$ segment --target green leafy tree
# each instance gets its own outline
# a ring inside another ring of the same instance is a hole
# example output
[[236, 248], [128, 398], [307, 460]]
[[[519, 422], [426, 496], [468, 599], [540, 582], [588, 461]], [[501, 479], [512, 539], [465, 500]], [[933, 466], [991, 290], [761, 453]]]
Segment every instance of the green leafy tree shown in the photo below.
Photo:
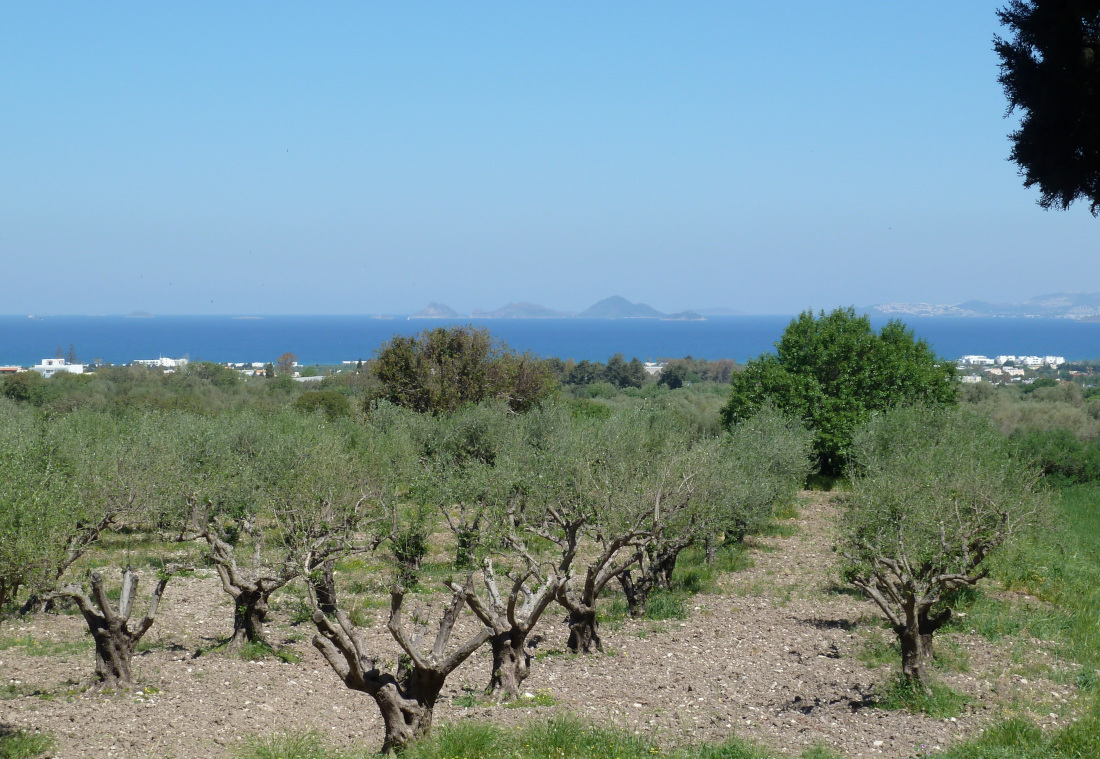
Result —
[[658, 378], [657, 383], [671, 389], [677, 389], [683, 387], [688, 373], [687, 367], [679, 363], [669, 363], [662, 369]]
[[986, 561], [992, 552], [1028, 528], [1046, 520], [1049, 508], [1048, 496], [1039, 486], [1040, 470], [1019, 459], [1009, 441], [982, 417], [956, 409], [909, 407], [876, 415], [854, 436], [852, 490], [845, 498], [838, 546], [845, 562], [842, 571], [847, 580], [866, 593], [885, 614], [901, 645], [902, 677], [919, 686], [928, 687], [928, 663], [934, 656], [933, 635], [952, 615], [944, 596], [956, 588], [974, 584], [987, 573]]
[[1041, 207], [1066, 210], [1076, 199], [1086, 200], [1094, 217], [1100, 213], [1100, 4], [1094, 0], [1014, 0], [997, 13], [1002, 24], [1010, 30], [1010, 38], [994, 37], [994, 47], [1000, 59], [1000, 80], [1009, 103], [1009, 112], [1020, 109], [1022, 116], [1019, 129], [1011, 133], [1012, 150], [1010, 157], [1018, 166], [1026, 187], [1039, 186]]
[[813, 433], [815, 451], [823, 473], [838, 474], [843, 470], [854, 429], [873, 414], [899, 404], [919, 402], [953, 406], [957, 398], [953, 364], [938, 361], [929, 346], [898, 321], [890, 321], [876, 334], [867, 316], [858, 316], [851, 307], [817, 315], [808, 311], [791, 321], [776, 345], [776, 352], [752, 360], [732, 379], [729, 399], [722, 411], [723, 424], [730, 426], [753, 415], [763, 404], [772, 404], [783, 413], [803, 421]]
[[380, 394], [370, 400], [384, 399], [396, 405], [422, 412], [454, 411], [463, 405], [489, 399], [505, 400], [514, 411], [523, 412], [541, 402], [553, 390], [553, 381], [542, 362], [530, 355], [516, 353], [492, 337], [488, 331], [470, 326], [429, 329], [414, 337], [396, 336], [381, 347], [372, 367], [381, 384]]
[[635, 357], [629, 363], [625, 359], [624, 354], [616, 353], [608, 360], [605, 371], [606, 380], [620, 389], [624, 389], [629, 387], [640, 388], [643, 384], [646, 376], [642, 363]]

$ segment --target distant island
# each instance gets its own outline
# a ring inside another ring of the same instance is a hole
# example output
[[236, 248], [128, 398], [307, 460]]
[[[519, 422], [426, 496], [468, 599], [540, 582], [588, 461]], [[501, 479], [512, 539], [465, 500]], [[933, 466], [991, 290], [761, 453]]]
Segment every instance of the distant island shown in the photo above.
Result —
[[634, 303], [620, 296], [613, 296], [600, 301], [576, 315], [580, 318], [663, 318], [664, 314], [644, 303]]
[[643, 318], [678, 321], [705, 321], [706, 317], [697, 311], [689, 310], [668, 314], [659, 311], [644, 303], [634, 303], [620, 296], [613, 296], [600, 301], [579, 313], [570, 313], [527, 302], [509, 303], [500, 308], [490, 311], [475, 309], [466, 316], [444, 304], [435, 302], [407, 317], [411, 319], [460, 319], [466, 317], [477, 319], [524, 319], [547, 318], [597, 318], [604, 319]]
[[461, 318], [462, 315], [445, 304], [431, 302], [424, 308], [408, 317], [410, 319], [424, 318], [431, 319], [441, 319]]
[[509, 303], [498, 309], [491, 311], [484, 311], [480, 309], [476, 309], [469, 314], [473, 318], [559, 318], [570, 317], [569, 313], [555, 310], [536, 304], [522, 302], [518, 303]]
[[952, 305], [921, 303], [889, 303], [870, 306], [867, 310], [872, 313], [891, 316], [944, 317], [1056, 318], [1063, 318], [1093, 321], [1100, 319], [1100, 293], [1055, 293], [1035, 297], [1024, 303], [1008, 304], [997, 304], [974, 300]]

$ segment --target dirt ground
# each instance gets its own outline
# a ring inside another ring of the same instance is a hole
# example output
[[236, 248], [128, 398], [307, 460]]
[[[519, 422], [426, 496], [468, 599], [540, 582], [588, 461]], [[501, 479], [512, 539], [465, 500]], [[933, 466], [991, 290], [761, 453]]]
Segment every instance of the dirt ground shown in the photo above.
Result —
[[[551, 611], [541, 625], [540, 657], [524, 687], [528, 693], [550, 696], [556, 704], [536, 708], [464, 707], [489, 679], [489, 653], [486, 646], [452, 675], [436, 710], [436, 725], [474, 718], [509, 725], [563, 711], [650, 737], [665, 746], [686, 742], [720, 742], [733, 734], [794, 755], [819, 742], [852, 757], [907, 757], [960, 740], [1007, 713], [1024, 713], [1050, 726], [1074, 718], [1077, 691], [1045, 676], [1061, 665], [1042, 641], [1007, 639], [994, 644], [975, 634], [951, 633], [952, 649], [966, 664], [961, 671], [941, 671], [941, 679], [973, 700], [963, 715], [946, 721], [863, 705], [897, 665], [870, 667], [857, 656], [888, 635], [873, 604], [837, 590], [832, 548], [834, 508], [828, 495], [805, 493], [791, 536], [759, 539], [752, 553], [754, 567], [724, 577], [720, 594], [696, 596], [689, 620], [623, 621], [601, 627], [606, 653], [588, 657], [560, 655], [566, 635], [562, 614]], [[195, 659], [193, 652], [229, 635], [233, 616], [228, 599], [212, 573], [172, 581], [149, 639], [154, 645], [134, 658], [143, 692], [103, 694], [87, 690], [95, 658], [80, 617], [47, 615], [0, 623], [0, 686], [0, 728], [50, 731], [58, 740], [53, 757], [225, 757], [244, 736], [313, 729], [335, 746], [379, 748], [383, 726], [370, 698], [346, 689], [312, 646], [310, 624], [290, 625], [281, 610], [271, 630], [273, 642], [294, 649], [301, 662], [247, 661], [213, 651]], [[363, 636], [382, 657], [396, 658], [396, 647], [377, 621]], [[44, 645], [58, 644], [59, 651], [46, 656], [11, 642], [28, 638]], [[472, 619], [459, 632], [473, 632]]]

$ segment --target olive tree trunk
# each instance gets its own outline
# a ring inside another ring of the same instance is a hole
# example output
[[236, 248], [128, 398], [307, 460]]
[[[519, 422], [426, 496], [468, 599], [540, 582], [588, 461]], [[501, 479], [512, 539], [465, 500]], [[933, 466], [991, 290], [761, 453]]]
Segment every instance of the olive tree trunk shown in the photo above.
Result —
[[147, 613], [132, 629], [129, 624], [137, 591], [138, 579], [129, 566], [123, 572], [122, 590], [118, 607], [114, 607], [108, 599], [102, 576], [98, 573], [90, 574], [91, 597], [78, 585], [68, 585], [52, 595], [70, 598], [77, 604], [89, 628], [95, 644], [96, 658], [95, 671], [99, 687], [128, 689], [134, 686], [131, 662], [136, 644], [153, 625], [158, 606], [171, 574], [162, 576], [153, 592]]
[[[500, 592], [492, 560], [487, 558], [482, 567], [482, 578], [488, 597], [485, 601], [472, 591], [468, 594], [468, 603], [477, 618], [493, 632], [489, 640], [492, 653], [492, 674], [485, 693], [501, 700], [514, 699], [519, 695], [521, 685], [529, 673], [531, 657], [527, 650], [527, 641], [531, 632], [554, 598], [561, 583], [558, 575], [542, 576], [535, 560], [528, 556], [529, 570], [515, 578], [506, 596]], [[459, 592], [460, 588], [453, 583], [449, 585], [453, 592]], [[537, 584], [532, 590], [527, 583], [533, 578]]]
[[319, 610], [314, 611], [313, 621], [319, 633], [312, 642], [347, 687], [370, 695], [380, 709], [385, 731], [382, 753], [393, 753], [430, 733], [436, 701], [448, 675], [490, 638], [492, 631], [485, 627], [447, 657], [445, 652], [455, 623], [470, 594], [468, 581], [466, 587], [455, 592], [451, 603], [440, 620], [439, 629], [430, 651], [422, 650], [418, 638], [406, 630], [402, 615], [404, 589], [396, 588], [391, 592], [391, 611], [388, 629], [405, 653], [395, 672], [383, 672], [378, 667], [378, 658], [369, 655], [343, 609], [335, 611], [336, 624]]
[[319, 564], [319, 575], [315, 577], [311, 576], [309, 581], [314, 591], [319, 609], [328, 616], [335, 613], [337, 606], [336, 589], [334, 573], [335, 569], [335, 559], [326, 559]]
[[260, 574], [241, 569], [237, 564], [233, 548], [207, 529], [200, 534], [212, 549], [210, 555], [225, 592], [234, 599], [234, 626], [232, 635], [226, 645], [231, 651], [247, 643], [266, 643], [264, 626], [269, 608], [269, 600], [274, 591], [284, 586], [298, 574], [287, 562], [278, 574]]

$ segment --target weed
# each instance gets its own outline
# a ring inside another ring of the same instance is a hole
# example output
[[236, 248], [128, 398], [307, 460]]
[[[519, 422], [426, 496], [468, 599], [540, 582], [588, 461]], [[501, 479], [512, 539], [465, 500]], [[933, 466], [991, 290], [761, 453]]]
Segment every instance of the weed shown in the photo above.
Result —
[[648, 619], [657, 621], [671, 619], [685, 619], [689, 616], [686, 604], [687, 594], [682, 592], [658, 590], [652, 591], [647, 600], [644, 616]]
[[54, 656], [65, 656], [83, 653], [90, 650], [94, 647], [94, 643], [89, 639], [73, 641], [37, 640], [28, 634], [22, 637], [0, 640], [0, 651], [12, 648], [21, 648], [24, 655], [49, 657]]
[[876, 707], [888, 710], [904, 710], [916, 713], [922, 713], [937, 720], [957, 716], [970, 701], [968, 697], [940, 683], [932, 682], [929, 687], [931, 694], [919, 685], [900, 675], [895, 675], [884, 684], [880, 695], [871, 702]]
[[285, 663], [295, 664], [301, 662], [301, 657], [290, 648], [282, 647], [276, 649], [266, 642], [256, 641], [243, 644], [237, 652], [238, 656], [247, 661], [260, 661], [269, 657], [273, 657]]
[[54, 744], [53, 736], [43, 733], [32, 733], [0, 727], [0, 759], [34, 759], [49, 751]]
[[261, 738], [257, 737], [248, 738], [232, 753], [237, 759], [335, 759], [338, 755], [327, 750], [317, 732], [288, 733]]
[[503, 705], [507, 708], [519, 708], [546, 707], [555, 705], [557, 701], [549, 691], [545, 690], [540, 690], [533, 694], [525, 693], [515, 699], [508, 701]]

